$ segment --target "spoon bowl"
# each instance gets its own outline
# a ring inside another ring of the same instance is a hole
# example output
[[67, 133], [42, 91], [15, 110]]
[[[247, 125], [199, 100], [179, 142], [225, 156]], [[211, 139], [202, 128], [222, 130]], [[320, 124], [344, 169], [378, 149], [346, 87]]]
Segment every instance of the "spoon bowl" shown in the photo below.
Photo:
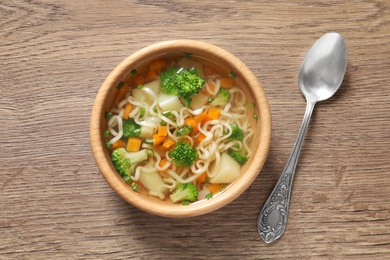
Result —
[[345, 74], [347, 62], [347, 48], [344, 40], [340, 34], [334, 32], [332, 33], [328, 33], [321, 37], [311, 48], [304, 59], [302, 63], [298, 77], [299, 85], [303, 94], [312, 101], [321, 101], [330, 98], [337, 91], [340, 86]]
[[275, 187], [267, 200], [260, 213], [257, 224], [259, 233], [262, 238], [267, 244], [277, 239], [284, 233], [287, 223], [289, 204], [293, 179], [299, 155], [307, 128], [316, 102], [328, 99], [337, 91], [341, 84], [345, 74], [347, 63], [347, 47], [344, 40], [340, 34], [334, 32], [326, 34], [316, 41], [309, 51], [304, 59], [299, 72], [298, 81], [302, 92], [306, 99], [307, 103], [303, 121], [291, 154], [285, 167]]

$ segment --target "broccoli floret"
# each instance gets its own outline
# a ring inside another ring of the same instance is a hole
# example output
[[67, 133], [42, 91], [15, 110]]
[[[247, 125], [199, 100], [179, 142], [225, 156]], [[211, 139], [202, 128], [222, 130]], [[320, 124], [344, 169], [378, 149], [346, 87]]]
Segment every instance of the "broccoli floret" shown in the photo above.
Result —
[[191, 125], [185, 124], [183, 127], [179, 128], [176, 134], [178, 136], [188, 135], [193, 131], [193, 127]]
[[175, 95], [185, 100], [186, 106], [189, 106], [191, 103], [193, 95], [197, 94], [202, 87], [205, 83], [205, 80], [201, 77], [199, 75], [198, 71], [195, 69], [187, 70], [189, 69], [174, 67], [162, 73], [160, 77], [161, 88], [163, 93]]
[[225, 88], [220, 88], [220, 89], [215, 97], [211, 103], [212, 105], [217, 106], [225, 106], [228, 102], [231, 96], [230, 92]]
[[242, 141], [244, 139], [245, 135], [244, 133], [236, 123], [233, 123], [230, 125], [232, 129], [232, 132], [228, 139], [230, 140], [237, 141]]
[[113, 151], [111, 155], [111, 159], [114, 164], [115, 167], [121, 176], [125, 179], [129, 179], [130, 176], [133, 175], [135, 167], [138, 163], [145, 161], [148, 157], [148, 151], [147, 149], [141, 150], [137, 152], [129, 152], [124, 148], [118, 148]]
[[126, 139], [130, 137], [137, 137], [140, 135], [141, 131], [141, 127], [131, 118], [124, 120], [123, 121], [123, 135]]
[[[178, 183], [177, 187], [174, 193], [170, 195], [171, 200], [175, 203], [180, 202], [192, 202], [196, 200], [198, 195], [198, 191], [196, 187], [196, 186], [191, 183]], [[187, 204], [189, 203], [184, 203]]]
[[234, 150], [230, 148], [229, 150], [228, 148], [228, 154], [242, 166], [242, 165], [246, 164], [247, 160], [248, 162], [248, 157], [246, 155], [239, 151]]
[[174, 163], [179, 167], [181, 166], [190, 167], [198, 157], [198, 153], [196, 148], [194, 148], [189, 144], [185, 142], [179, 140], [169, 152], [168, 154], [171, 158]]

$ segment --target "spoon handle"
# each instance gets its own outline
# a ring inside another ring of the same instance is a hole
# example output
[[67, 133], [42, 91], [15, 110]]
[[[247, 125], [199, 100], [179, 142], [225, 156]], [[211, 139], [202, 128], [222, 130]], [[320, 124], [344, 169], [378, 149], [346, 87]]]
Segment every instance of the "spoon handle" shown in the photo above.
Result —
[[264, 242], [270, 243], [279, 238], [283, 233], [287, 224], [288, 210], [293, 179], [299, 155], [304, 138], [315, 104], [315, 102], [310, 101], [307, 99], [306, 111], [305, 112], [302, 124], [299, 131], [298, 136], [289, 159], [277, 183], [262, 209], [258, 218], [257, 227], [260, 235]]

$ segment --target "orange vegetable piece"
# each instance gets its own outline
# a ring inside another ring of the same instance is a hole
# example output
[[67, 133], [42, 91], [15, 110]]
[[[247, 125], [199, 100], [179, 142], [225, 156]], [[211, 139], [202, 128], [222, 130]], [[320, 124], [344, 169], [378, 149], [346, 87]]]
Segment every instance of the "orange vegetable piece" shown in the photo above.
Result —
[[199, 115], [194, 117], [194, 119], [197, 123], [201, 122], [199, 123], [204, 124], [206, 121], [207, 117], [207, 113], [205, 111], [203, 112]]
[[161, 136], [157, 134], [153, 134], [152, 139], [153, 137], [153, 145], [155, 146], [159, 145], [163, 143], [166, 137], [165, 136]]
[[221, 184], [212, 184], [208, 186], [208, 190], [212, 193], [215, 194], [219, 192], [220, 192], [221, 186]]
[[198, 132], [198, 123], [194, 118], [188, 117], [190, 118], [186, 118], [184, 122], [184, 123], [189, 125], [193, 128], [193, 132], [196, 133]]
[[175, 141], [174, 141], [170, 139], [165, 139], [162, 145], [163, 148], [168, 149], [172, 148], [175, 144]]
[[148, 81], [152, 81], [156, 79], [157, 77], [157, 72], [153, 70], [150, 70], [146, 73], [146, 77]]
[[110, 150], [114, 150], [118, 148], [125, 148], [126, 146], [126, 144], [123, 140], [119, 139], [119, 140], [113, 143], [110, 148], [112, 149]]
[[198, 183], [202, 183], [205, 182], [207, 175], [206, 173], [202, 173], [196, 180]]
[[136, 87], [145, 83], [146, 82], [145, 79], [144, 75], [140, 74], [136, 75], [133, 79], [133, 82]]
[[130, 104], [127, 104], [123, 112], [122, 118], [124, 119], [128, 119], [129, 117], [129, 115], [133, 107], [133, 105], [129, 103]]
[[210, 107], [207, 114], [209, 120], [214, 120], [218, 119], [218, 118], [220, 114], [220, 108], [214, 107]]
[[142, 143], [141, 139], [134, 137], [130, 137], [132, 138], [129, 138], [127, 143], [126, 150], [130, 152], [136, 152], [140, 150], [141, 144]]
[[[208, 87], [209, 87], [210, 91], [214, 91], [215, 89], [215, 85], [211, 83], [207, 83]], [[205, 95], [209, 96], [212, 96], [212, 94], [208, 92], [206, 88], [205, 89], [204, 91]]]
[[202, 141], [207, 137], [203, 134], [201, 133], [200, 133], [200, 135], [199, 135], [197, 140], [198, 146], [201, 142]]
[[160, 136], [166, 137], [168, 134], [168, 130], [167, 126], [158, 126], [158, 130], [157, 134]]
[[[160, 167], [164, 167], [167, 163], [169, 163], [168, 159], [165, 157], [163, 158], [162, 158], [159, 164]], [[173, 168], [172, 167], [172, 162], [168, 168], [169, 169]]]
[[118, 91], [116, 95], [116, 102], [120, 102], [124, 98], [127, 91], [129, 87], [128, 83], [124, 83], [123, 85]]
[[166, 65], [166, 63], [164, 59], [158, 59], [154, 61], [152, 61], [149, 65], [149, 69], [154, 71], [158, 71], [163, 69]]
[[221, 87], [230, 88], [234, 86], [234, 79], [230, 78], [221, 78]]
[[216, 69], [213, 68], [209, 66], [205, 65], [204, 68], [204, 73], [209, 76], [210, 75], [216, 74], [217, 73]]

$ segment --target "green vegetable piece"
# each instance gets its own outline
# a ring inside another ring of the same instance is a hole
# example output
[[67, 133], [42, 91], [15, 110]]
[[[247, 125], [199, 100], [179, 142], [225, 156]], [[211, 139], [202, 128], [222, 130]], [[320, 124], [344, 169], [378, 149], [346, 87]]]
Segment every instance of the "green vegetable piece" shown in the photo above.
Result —
[[248, 102], [246, 105], [246, 106], [248, 109], [252, 109], [255, 108], [256, 104], [253, 102]]
[[193, 131], [193, 127], [191, 125], [185, 124], [183, 127], [179, 128], [176, 134], [176, 136], [179, 136], [188, 135]]
[[112, 148], [111, 147], [111, 145], [109, 141], [106, 141], [105, 143], [105, 147], [108, 149]]
[[189, 144], [185, 142], [181, 141], [178, 141], [171, 150], [170, 150], [168, 155], [172, 158], [172, 160], [178, 167], [182, 166], [186, 167], [190, 167], [198, 157], [198, 153], [196, 148], [194, 148]]
[[228, 102], [231, 96], [230, 92], [225, 88], [220, 88], [217, 94], [211, 102], [212, 105], [217, 106], [225, 106]]
[[117, 86], [117, 89], [121, 89], [123, 87], [124, 83], [122, 80]]
[[163, 93], [168, 94], [175, 95], [179, 97], [184, 99], [186, 106], [190, 106], [192, 99], [193, 95], [197, 94], [202, 87], [205, 83], [204, 79], [200, 77], [198, 71], [195, 69], [187, 70], [189, 69], [174, 67], [162, 73], [160, 77], [161, 88]]
[[235, 79], [237, 78], [236, 74], [232, 72], [230, 72], [229, 75], [230, 78]]
[[211, 199], [213, 197], [213, 193], [211, 192], [209, 193], [204, 197], [208, 200]]
[[244, 154], [239, 151], [234, 150], [230, 148], [229, 150], [228, 148], [228, 154], [242, 166], [243, 165], [245, 165], [248, 160], [248, 157]]
[[257, 113], [254, 113], [253, 116], [254, 119], [258, 120], [258, 116]]
[[231, 140], [242, 141], [244, 139], [245, 135], [244, 133], [239, 127], [236, 123], [233, 123], [230, 125], [232, 129], [232, 133], [229, 137], [228, 139]]
[[105, 114], [105, 118], [108, 119], [109, 119], [113, 116], [112, 112], [106, 112]]
[[107, 137], [105, 138], [109, 137], [110, 133], [109, 130], [105, 130], [104, 133], [104, 137]]
[[[196, 187], [196, 186], [191, 183], [178, 183], [178, 184], [174, 193], [170, 195], [171, 200], [175, 203], [180, 202], [184, 202], [184, 205], [188, 205], [190, 203], [189, 202], [192, 202], [196, 200], [198, 195], [198, 191]], [[185, 202], [183, 201], [189, 201], [188, 204], [186, 204], [187, 202]]]
[[131, 74], [135, 76], [136, 75], [138, 74], [138, 71], [135, 69], [134, 68], [131, 72]]
[[137, 137], [140, 135], [141, 131], [141, 127], [131, 118], [124, 120], [123, 121], [123, 136], [126, 138], [133, 137]]
[[115, 167], [119, 174], [123, 177], [125, 181], [129, 179], [127, 178], [135, 173], [134, 172], [136, 165], [148, 159], [148, 150], [146, 149], [141, 150], [137, 152], [127, 152], [125, 148], [118, 148], [113, 151], [111, 155], [111, 159]]
[[144, 116], [146, 112], [146, 108], [142, 108], [140, 111], [140, 116]]
[[190, 203], [190, 201], [189, 200], [185, 200], [180, 203], [183, 205], [189, 205]]

